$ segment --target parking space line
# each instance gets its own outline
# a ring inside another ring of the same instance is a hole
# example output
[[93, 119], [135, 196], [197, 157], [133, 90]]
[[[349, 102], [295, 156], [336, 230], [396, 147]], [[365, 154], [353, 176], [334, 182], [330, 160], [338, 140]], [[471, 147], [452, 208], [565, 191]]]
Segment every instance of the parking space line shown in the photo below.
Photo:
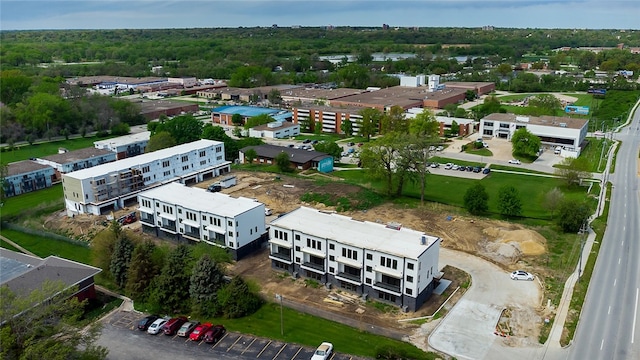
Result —
[[222, 341], [224, 339], [229, 335], [229, 333], [225, 333], [225, 335], [216, 342], [211, 348], [212, 349], [216, 348]]
[[285, 343], [273, 358], [272, 360], [275, 360], [284, 349], [285, 348], [287, 344]]
[[261, 356], [261, 354], [265, 351], [267, 347], [271, 344], [272, 340], [269, 340], [269, 341], [258, 354], [256, 357], [257, 357], [257, 358]]
[[244, 354], [252, 345], [257, 339], [258, 338], [254, 338], [250, 343], [241, 353], [242, 354]]
[[234, 347], [233, 346], [243, 337], [241, 336], [239, 336], [237, 340], [236, 338], [236, 341], [225, 351], [228, 352], [229, 352], [230, 349]]
[[294, 360], [297, 356], [302, 350], [303, 349], [301, 346], [291, 359], [292, 360]]

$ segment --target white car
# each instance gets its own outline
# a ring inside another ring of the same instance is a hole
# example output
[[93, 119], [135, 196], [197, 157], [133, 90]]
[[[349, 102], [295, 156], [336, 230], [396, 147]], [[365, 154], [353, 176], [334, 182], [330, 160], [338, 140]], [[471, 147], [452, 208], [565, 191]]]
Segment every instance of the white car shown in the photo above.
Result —
[[512, 280], [527, 280], [531, 281], [534, 280], [534, 276], [531, 274], [525, 271], [521, 270], [518, 270], [511, 273], [510, 276]]
[[265, 216], [269, 216], [272, 215], [272, 210], [269, 208], [265, 208]]
[[327, 342], [323, 342], [316, 350], [313, 355], [311, 359], [312, 360], [325, 360], [329, 359], [331, 355], [333, 350], [333, 346], [332, 343]]
[[445, 170], [449, 170], [453, 168], [453, 164], [451, 163], [447, 163], [444, 168]]
[[512, 159], [507, 162], [510, 164], [519, 164], [517, 165], [521, 164], [521, 161], [517, 159]]
[[451, 169], [454, 170], [459, 170], [459, 167], [461, 166], [454, 164]]
[[162, 327], [166, 324], [167, 320], [167, 319], [160, 318], [153, 322], [149, 327], [147, 331], [150, 334], [155, 335], [161, 332], [162, 331]]

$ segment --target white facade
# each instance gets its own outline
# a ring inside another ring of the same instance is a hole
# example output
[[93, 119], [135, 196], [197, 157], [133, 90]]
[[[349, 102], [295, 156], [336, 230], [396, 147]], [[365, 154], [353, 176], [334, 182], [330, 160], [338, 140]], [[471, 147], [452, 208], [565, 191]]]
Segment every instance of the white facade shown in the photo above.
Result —
[[481, 119], [479, 133], [485, 137], [495, 137], [504, 138], [510, 140], [516, 130], [524, 128], [541, 139], [542, 144], [550, 146], [561, 146], [574, 153], [579, 153], [581, 145], [586, 137], [588, 128], [588, 120], [573, 118], [545, 116], [538, 117], [528, 116], [523, 116], [512, 114], [495, 113], [486, 116], [485, 118]]
[[66, 174], [62, 178], [65, 204], [69, 217], [75, 214], [88, 213], [98, 215], [124, 207], [127, 202], [135, 202], [137, 194], [141, 191], [167, 183], [175, 181], [188, 184], [194, 183], [226, 173], [230, 170], [230, 162], [225, 160], [224, 153], [224, 143], [210, 140], [200, 140], [176, 146], [98, 166]]
[[433, 92], [437, 90], [441, 89], [440, 84], [440, 76], [438, 75], [429, 75], [428, 78], [428, 88], [430, 92]]
[[269, 232], [270, 256], [272, 267], [294, 273], [370, 297], [374, 300], [390, 302], [412, 311], [418, 309], [430, 295], [435, 286], [434, 278], [439, 274], [438, 261], [439, 257], [440, 239], [417, 231], [399, 227], [391, 227], [376, 223], [357, 221], [345, 216], [321, 211], [305, 207], [301, 207], [272, 221]]
[[420, 75], [416, 76], [401, 76], [400, 79], [400, 86], [411, 87], [420, 87], [425, 85], [426, 83], [426, 76], [424, 75]]
[[169, 78], [167, 79], [169, 83], [177, 83], [181, 85], [186, 88], [188, 88], [193, 87], [197, 85], [197, 79], [194, 77], [181, 77], [177, 78]]
[[198, 242], [203, 242], [228, 249], [237, 259], [260, 247], [261, 239], [266, 239], [265, 214], [265, 207], [262, 203], [243, 197], [235, 198], [219, 192], [213, 193], [200, 188], [188, 187], [178, 183], [170, 183], [163, 186], [139, 193], [138, 200], [141, 221], [144, 231], [153, 233], [157, 236], [179, 240], [183, 239]]
[[144, 131], [146, 132], [137, 133], [105, 140], [95, 141], [94, 148], [108, 150], [116, 153], [117, 159], [121, 159], [138, 155], [143, 154], [150, 138], [150, 131]]
[[261, 138], [278, 139], [285, 139], [291, 137], [296, 136], [300, 134], [300, 125], [287, 122], [272, 122], [265, 125], [259, 126], [249, 129], [249, 137]]

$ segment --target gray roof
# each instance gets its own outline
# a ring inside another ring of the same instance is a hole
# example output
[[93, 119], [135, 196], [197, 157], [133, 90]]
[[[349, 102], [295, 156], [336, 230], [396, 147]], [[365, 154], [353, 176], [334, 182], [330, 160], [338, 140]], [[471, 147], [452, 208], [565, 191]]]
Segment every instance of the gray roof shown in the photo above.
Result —
[[54, 256], [50, 256], [44, 259], [11, 251], [6, 249], [0, 248], [0, 285], [7, 285], [17, 296], [26, 296], [34, 290], [41, 288], [43, 283], [49, 281], [61, 281], [68, 287], [76, 285], [87, 279], [96, 275], [102, 271], [102, 269]]
[[20, 161], [7, 164], [7, 176], [13, 176], [26, 173], [44, 169], [51, 169], [53, 173], [53, 169], [51, 166], [47, 165], [40, 164], [34, 161], [28, 160]]
[[239, 150], [244, 153], [249, 149], [254, 149], [259, 157], [270, 158], [274, 159], [276, 157], [282, 152], [289, 154], [290, 161], [297, 164], [303, 164], [313, 160], [318, 161], [331, 156], [325, 153], [319, 152], [315, 150], [311, 151], [280, 146], [275, 145], [265, 144], [266, 145], [248, 146]]
[[519, 115], [508, 113], [493, 113], [486, 116], [480, 120], [489, 121], [495, 121], [516, 123], [538, 125], [556, 127], [563, 127], [577, 129], [583, 128], [588, 121], [587, 119], [574, 118], [568, 117], [560, 117], [543, 115], [538, 117], [526, 115]]
[[98, 149], [94, 147], [81, 149], [43, 157], [41, 159], [50, 161], [59, 164], [63, 164], [75, 162], [85, 160], [94, 157], [106, 155], [113, 155], [113, 152], [103, 149]]

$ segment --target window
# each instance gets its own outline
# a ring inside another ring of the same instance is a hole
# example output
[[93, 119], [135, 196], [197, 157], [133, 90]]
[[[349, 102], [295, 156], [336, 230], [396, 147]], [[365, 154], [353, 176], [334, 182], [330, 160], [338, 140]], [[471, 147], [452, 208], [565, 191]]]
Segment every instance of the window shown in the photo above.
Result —
[[295, 249], [295, 251], [300, 251], [300, 246], [296, 246]]
[[412, 263], [407, 263], [407, 267], [409, 270], [413, 270], [414, 268], [414, 264]]
[[181, 157], [181, 161], [183, 162], [187, 162], [188, 160], [188, 155], [184, 155]]
[[166, 160], [162, 162], [162, 167], [166, 167], [165, 168], [170, 166], [170, 161]]
[[408, 295], [412, 295], [412, 289], [408, 288], [406, 290], [406, 294]]
[[357, 251], [355, 250], [350, 249], [342, 248], [342, 256], [348, 258], [355, 260], [357, 260]]
[[491, 122], [485, 121], [484, 124], [484, 126], [488, 127], [492, 127], [494, 126], [493, 122]]
[[189, 166], [187, 165], [183, 166], [182, 169], [183, 171], [187, 171], [189, 168]]
[[206, 152], [205, 150], [201, 150], [199, 153], [200, 158], [201, 157], [205, 157], [206, 156]]
[[329, 258], [330, 261], [335, 261], [335, 257], [332, 255], [330, 255]]
[[335, 249], [335, 245], [333, 244], [329, 244], [329, 248], [330, 250], [334, 250]]
[[222, 146], [216, 146], [216, 147], [215, 151], [218, 152], [222, 152]]
[[228, 222], [228, 226], [231, 226], [229, 227], [233, 226], [233, 223], [230, 219]]
[[367, 260], [371, 260], [373, 259], [373, 255], [369, 253], [367, 255], [366, 253], [366, 258]]
[[366, 266], [366, 272], [372, 272], [372, 267], [370, 266]]
[[300, 235], [298, 234], [295, 235], [295, 240], [300, 240]]
[[307, 247], [314, 248], [312, 249], [322, 250], [322, 248], [321, 241], [308, 238], [307, 239]]
[[371, 284], [372, 282], [373, 281], [369, 278], [366, 278], [365, 281], [366, 284]]
[[163, 171], [163, 176], [170, 176], [171, 172], [169, 171], [165, 171], [164, 173]]
[[330, 273], [334, 273], [335, 271], [334, 267], [329, 267], [329, 271]]
[[233, 237], [233, 232], [231, 231], [229, 231], [228, 234], [229, 237]]
[[300, 263], [300, 258], [298, 257], [296, 257], [295, 261], [296, 259], [296, 263]]
[[413, 283], [413, 276], [407, 276], [406, 281], [409, 283]]
[[178, 210], [178, 214], [182, 214], [182, 210], [180, 207]]

